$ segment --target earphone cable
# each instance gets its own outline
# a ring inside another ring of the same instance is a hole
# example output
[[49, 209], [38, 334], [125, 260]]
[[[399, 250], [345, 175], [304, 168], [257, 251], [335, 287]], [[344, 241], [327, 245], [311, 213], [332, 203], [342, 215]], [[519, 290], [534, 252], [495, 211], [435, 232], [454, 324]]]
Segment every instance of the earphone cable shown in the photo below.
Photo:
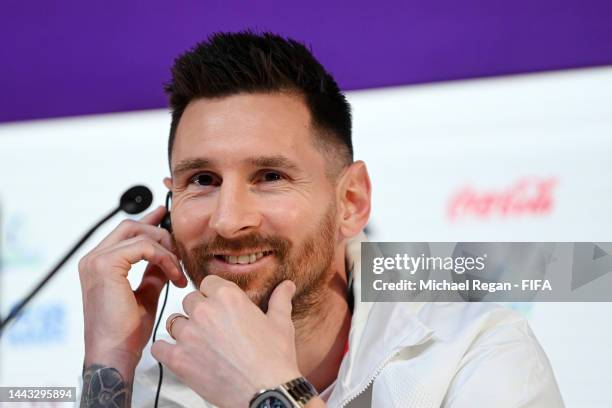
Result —
[[[162, 318], [165, 307], [167, 302], [169, 289], [169, 280], [166, 284], [164, 299], [162, 306], [160, 310], [158, 319], [153, 332], [152, 343], [156, 342], [156, 334]], [[163, 377], [163, 368], [162, 364], [158, 361], [159, 373], [158, 385], [155, 400], [154, 407], [157, 408], [160, 394]]]

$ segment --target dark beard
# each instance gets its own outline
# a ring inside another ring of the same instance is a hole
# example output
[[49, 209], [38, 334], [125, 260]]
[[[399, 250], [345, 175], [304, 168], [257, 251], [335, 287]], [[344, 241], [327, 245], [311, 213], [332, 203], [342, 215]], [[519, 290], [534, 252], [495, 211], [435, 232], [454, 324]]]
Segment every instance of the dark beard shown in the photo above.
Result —
[[209, 266], [214, 254], [229, 250], [258, 249], [264, 248], [272, 250], [277, 264], [272, 273], [266, 273], [267, 279], [262, 283], [256, 284], [261, 277], [256, 274], [228, 273], [218, 274], [223, 278], [235, 282], [263, 312], [267, 312], [269, 299], [274, 289], [284, 280], [292, 280], [296, 285], [296, 293], [293, 298], [293, 321], [300, 322], [309, 314], [325, 312], [319, 309], [323, 303], [326, 285], [334, 274], [331, 268], [335, 252], [336, 234], [336, 204], [332, 201], [314, 232], [308, 236], [302, 245], [296, 248], [290, 240], [280, 236], [265, 236], [254, 233], [235, 239], [227, 239], [217, 235], [212, 241], [199, 244], [189, 251], [172, 237], [185, 267], [186, 272], [197, 289], [204, 277], [210, 274]]

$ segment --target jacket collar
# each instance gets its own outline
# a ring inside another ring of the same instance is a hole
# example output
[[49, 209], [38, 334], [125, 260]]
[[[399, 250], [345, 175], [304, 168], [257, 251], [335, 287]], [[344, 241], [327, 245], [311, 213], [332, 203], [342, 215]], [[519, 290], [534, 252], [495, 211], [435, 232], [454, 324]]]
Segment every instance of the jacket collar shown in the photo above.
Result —
[[433, 329], [429, 327], [418, 317], [418, 313], [425, 304], [416, 302], [399, 303], [395, 302], [363, 302], [361, 298], [361, 243], [366, 242], [367, 238], [363, 232], [349, 241], [346, 248], [346, 257], [350, 272], [349, 283], [352, 279], [352, 287], [354, 298], [354, 306], [349, 335], [349, 351], [342, 361], [334, 390], [330, 399], [340, 402], [350, 398], [364, 390], [373, 380], [385, 364], [396, 354], [403, 349], [424, 343], [432, 337]]

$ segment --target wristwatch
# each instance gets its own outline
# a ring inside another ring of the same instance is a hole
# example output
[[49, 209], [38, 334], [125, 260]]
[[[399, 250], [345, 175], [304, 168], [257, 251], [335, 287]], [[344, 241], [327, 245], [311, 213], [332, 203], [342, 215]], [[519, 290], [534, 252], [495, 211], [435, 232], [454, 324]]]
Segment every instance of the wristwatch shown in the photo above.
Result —
[[257, 392], [250, 402], [249, 408], [303, 408], [310, 399], [318, 395], [318, 393], [312, 384], [311, 384], [302, 376], [281, 385], [273, 389], [265, 389]]

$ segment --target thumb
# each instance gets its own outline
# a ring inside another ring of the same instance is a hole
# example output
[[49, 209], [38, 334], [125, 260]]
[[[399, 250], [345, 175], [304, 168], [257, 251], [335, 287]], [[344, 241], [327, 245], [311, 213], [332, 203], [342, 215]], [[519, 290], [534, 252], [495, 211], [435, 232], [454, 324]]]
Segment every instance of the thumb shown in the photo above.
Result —
[[292, 299], [296, 290], [295, 284], [289, 280], [285, 280], [278, 285], [274, 290], [269, 300], [267, 314], [270, 317], [280, 322], [291, 320], [292, 306]]

